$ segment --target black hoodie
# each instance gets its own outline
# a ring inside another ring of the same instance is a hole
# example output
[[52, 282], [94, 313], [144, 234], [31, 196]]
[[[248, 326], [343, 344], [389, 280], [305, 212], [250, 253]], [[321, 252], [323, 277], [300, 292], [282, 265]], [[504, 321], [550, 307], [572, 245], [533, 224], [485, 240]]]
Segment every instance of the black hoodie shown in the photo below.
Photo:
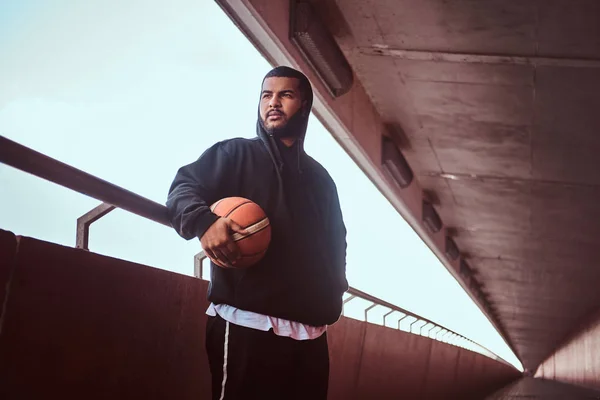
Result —
[[179, 169], [169, 192], [167, 206], [172, 225], [184, 239], [200, 238], [218, 217], [209, 210], [210, 205], [224, 197], [238, 196], [250, 199], [263, 208], [270, 220], [272, 231], [272, 240], [265, 257], [258, 263], [247, 269], [224, 269], [212, 264], [208, 299], [215, 304], [227, 304], [240, 309], [316, 326], [332, 324], [338, 320], [342, 307], [342, 295], [349, 288], [345, 277], [346, 235], [335, 184], [325, 169], [305, 153], [303, 144], [309, 113], [299, 111], [287, 122], [291, 129], [300, 129], [296, 143], [289, 149], [264, 129], [259, 115], [257, 126], [257, 137], [253, 139], [236, 138], [220, 142], [211, 147], [196, 161]]

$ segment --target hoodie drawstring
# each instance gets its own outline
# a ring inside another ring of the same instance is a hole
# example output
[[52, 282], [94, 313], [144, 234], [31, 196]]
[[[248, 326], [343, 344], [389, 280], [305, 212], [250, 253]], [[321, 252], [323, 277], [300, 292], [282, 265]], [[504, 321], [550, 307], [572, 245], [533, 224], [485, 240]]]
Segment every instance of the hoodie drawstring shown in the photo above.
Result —
[[298, 173], [301, 174], [303, 173], [300, 160], [302, 143], [302, 138], [298, 138], [298, 143], [296, 144], [297, 156], [297, 161]]
[[[280, 151], [277, 145], [276, 140], [273, 135], [269, 134], [268, 135], [270, 146], [272, 150], [271, 155], [277, 166], [278, 170], [280, 173], [283, 171], [284, 165], [283, 159]], [[302, 174], [303, 172], [301, 164], [301, 155], [303, 140], [302, 138], [298, 138], [296, 144], [297, 170], [299, 174]]]
[[284, 164], [282, 159], [281, 154], [273, 136], [273, 135], [269, 134], [268, 136], [271, 146], [273, 152], [275, 153], [274, 156], [278, 170], [281, 173], [283, 169]]

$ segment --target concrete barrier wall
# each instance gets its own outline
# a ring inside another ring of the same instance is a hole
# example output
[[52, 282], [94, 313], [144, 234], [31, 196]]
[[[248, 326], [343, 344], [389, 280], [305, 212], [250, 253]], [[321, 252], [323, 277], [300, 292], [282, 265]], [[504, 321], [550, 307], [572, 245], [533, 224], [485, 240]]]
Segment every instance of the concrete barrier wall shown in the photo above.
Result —
[[0, 399], [7, 400], [62, 398], [67, 399], [210, 399], [210, 381], [204, 349], [204, 313], [207, 282], [149, 267], [32, 239], [20, 237], [17, 258], [5, 250], [15, 238], [4, 232], [0, 236], [1, 246], [0, 276], [4, 275], [6, 259], [14, 269], [0, 331]]
[[550, 379], [600, 390], [600, 314], [596, 314], [580, 331], [559, 347], [557, 351], [541, 364], [537, 371], [535, 376], [546, 379]]
[[329, 337], [331, 362], [330, 399], [479, 399], [520, 377], [520, 373], [512, 368], [482, 355], [424, 337], [393, 329], [350, 319], [343, 318], [331, 328]]
[[[0, 230], [0, 288], [5, 288], [10, 276], [9, 290], [0, 297], [5, 301], [0, 334], [0, 398], [5, 400], [55, 398], [72, 399], [210, 399], [210, 380], [204, 347], [204, 336], [207, 282], [193, 278], [80, 250], [22, 237], [16, 239], [14, 235]], [[450, 398], [477, 399], [519, 376], [517, 371], [481, 355], [423, 337], [343, 317], [329, 332], [331, 364], [330, 399], [446, 399]]]
[[[14, 258], [16, 253], [17, 243], [16, 238], [12, 233], [0, 230], [0, 314], [2, 309], [2, 304], [6, 297], [6, 290], [8, 281], [10, 276]], [[0, 326], [0, 333], [1, 331], [1, 324]], [[2, 321], [1, 317], [0, 321]]]

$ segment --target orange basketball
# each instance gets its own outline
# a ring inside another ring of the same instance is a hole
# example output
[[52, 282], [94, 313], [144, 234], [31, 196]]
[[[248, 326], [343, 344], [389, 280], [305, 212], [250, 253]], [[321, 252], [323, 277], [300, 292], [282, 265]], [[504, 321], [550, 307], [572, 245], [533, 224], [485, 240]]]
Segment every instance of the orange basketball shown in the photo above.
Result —
[[211, 211], [218, 216], [229, 218], [238, 224], [246, 230], [249, 234], [243, 235], [235, 233], [231, 236], [237, 244], [240, 250], [241, 256], [234, 266], [237, 268], [245, 268], [253, 265], [263, 258], [268, 248], [271, 238], [271, 229], [269, 220], [265, 213], [260, 206], [248, 199], [240, 197], [228, 197], [215, 202], [211, 207]]

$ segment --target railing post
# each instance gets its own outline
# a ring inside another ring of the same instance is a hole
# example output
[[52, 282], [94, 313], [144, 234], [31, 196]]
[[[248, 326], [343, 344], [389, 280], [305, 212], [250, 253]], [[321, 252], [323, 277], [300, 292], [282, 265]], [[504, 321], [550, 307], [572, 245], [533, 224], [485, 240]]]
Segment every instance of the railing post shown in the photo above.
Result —
[[400, 318], [397, 322], [397, 326], [400, 331], [401, 328], [401, 321], [402, 321], [411, 315], [405, 314], [404, 316]]
[[[448, 331], [443, 328], [440, 328], [440, 330], [436, 332], [436, 334], [435, 339], [439, 341], [442, 341], [443, 336], [442, 332], [446, 331], [446, 332]], [[441, 337], [439, 336], [442, 335]]]
[[440, 328], [439, 327], [435, 325], [431, 327], [427, 332], [427, 337], [430, 338], [431, 338], [431, 334], [432, 330]]
[[446, 336], [450, 334], [451, 337], [451, 331], [447, 330], [446, 331], [443, 335], [442, 334], [441, 341], [442, 341], [446, 343], [448, 343], [449, 339], [450, 338]]
[[201, 251], [195, 255], [194, 258], [194, 275], [196, 278], [203, 279], [203, 262], [207, 257], [204, 252], [205, 251]]
[[88, 212], [77, 219], [76, 242], [76, 247], [85, 250], [89, 250], [89, 229], [92, 223], [93, 223], [115, 209], [115, 206], [107, 203], [103, 203]]
[[409, 331], [410, 333], [414, 333], [412, 329], [413, 325], [418, 322], [421, 321], [420, 319], [416, 318], [415, 321], [412, 322], [409, 327]]
[[390, 311], [383, 316], [383, 326], [386, 326], [386, 318], [390, 315], [396, 311], [392, 309]]
[[423, 336], [423, 328], [429, 324], [427, 323], [424, 324], [419, 327], [419, 335]]
[[348, 303], [355, 298], [356, 298], [356, 295], [350, 295], [348, 298], [343, 301], [342, 310], [342, 316], [344, 315], [345, 311], [345, 307], [347, 303]]
[[365, 308], [364, 314], [364, 318], [365, 322], [368, 322], [368, 313], [371, 309], [375, 308], [378, 304], [377, 303], [373, 303], [371, 306], [366, 309]]

